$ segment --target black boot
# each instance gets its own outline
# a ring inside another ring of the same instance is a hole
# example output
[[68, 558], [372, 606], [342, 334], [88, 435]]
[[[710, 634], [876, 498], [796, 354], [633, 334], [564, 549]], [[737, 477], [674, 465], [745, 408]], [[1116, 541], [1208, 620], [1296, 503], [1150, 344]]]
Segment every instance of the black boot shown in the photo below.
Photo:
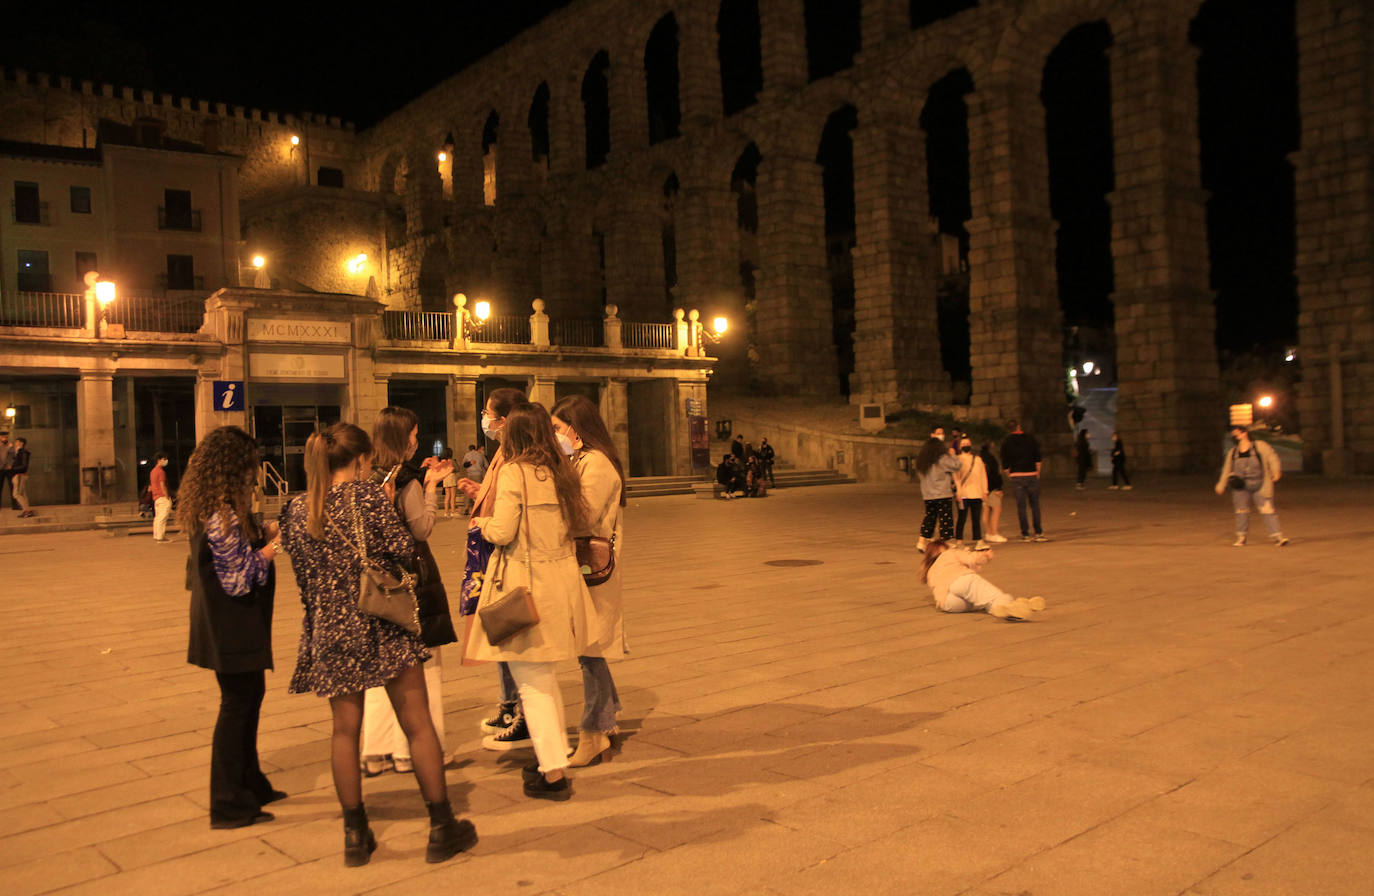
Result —
[[378, 846], [368, 823], [365, 807], [361, 804], [354, 809], [343, 809], [345, 841], [344, 856], [346, 866], [353, 867], [365, 865], [370, 861], [370, 855]]
[[444, 861], [476, 844], [478, 837], [471, 821], [455, 819], [449, 801], [446, 799], [440, 802], [426, 802], [431, 824], [426, 856], [426, 862], [435, 863]]

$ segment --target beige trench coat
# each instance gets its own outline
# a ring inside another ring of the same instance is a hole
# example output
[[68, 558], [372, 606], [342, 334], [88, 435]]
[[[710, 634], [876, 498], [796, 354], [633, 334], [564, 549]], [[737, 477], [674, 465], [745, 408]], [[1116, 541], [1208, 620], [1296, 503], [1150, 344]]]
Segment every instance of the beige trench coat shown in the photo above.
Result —
[[622, 482], [612, 462], [602, 452], [589, 449], [579, 452], [574, 459], [581, 477], [583, 494], [588, 504], [593, 525], [589, 534], [614, 540], [615, 566], [609, 579], [601, 585], [590, 588], [591, 597], [603, 637], [586, 647], [582, 655], [616, 659], [622, 658], [626, 651], [624, 627], [620, 561], [623, 541], [622, 523], [623, 509], [620, 505]]
[[[557, 501], [555, 488], [548, 470], [521, 463], [505, 463], [498, 472], [493, 514], [475, 519], [485, 539], [498, 547], [490, 561], [464, 656], [481, 661], [556, 662], [581, 655], [587, 646], [601, 639], [593, 604], [577, 563], [573, 544]], [[530, 587], [541, 622], [495, 648], [489, 644], [480, 619], [480, 610], [498, 598], [494, 578], [498, 564], [502, 564], [502, 594], [521, 584]], [[528, 546], [524, 516], [528, 513]], [[529, 567], [525, 565], [527, 546], [529, 550]], [[508, 563], [501, 558], [509, 551]]]

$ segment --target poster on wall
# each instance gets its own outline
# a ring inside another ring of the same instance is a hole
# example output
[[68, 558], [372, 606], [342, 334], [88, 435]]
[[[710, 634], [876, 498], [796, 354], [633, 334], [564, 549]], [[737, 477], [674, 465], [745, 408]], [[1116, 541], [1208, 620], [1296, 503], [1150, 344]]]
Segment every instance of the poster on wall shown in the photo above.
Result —
[[709, 436], [706, 417], [698, 415], [688, 416], [688, 426], [691, 460], [694, 471], [699, 468], [711, 468]]

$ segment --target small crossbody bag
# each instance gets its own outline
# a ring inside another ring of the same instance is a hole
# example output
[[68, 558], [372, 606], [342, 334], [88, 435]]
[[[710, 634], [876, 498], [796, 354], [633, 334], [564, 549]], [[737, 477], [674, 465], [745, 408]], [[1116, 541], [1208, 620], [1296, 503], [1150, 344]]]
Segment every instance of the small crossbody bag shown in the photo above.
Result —
[[415, 589], [416, 575], [403, 571], [399, 578], [366, 555], [365, 538], [355, 495], [351, 505], [356, 541], [350, 538], [327, 512], [326, 519], [330, 526], [358, 555], [361, 561], [357, 606], [361, 612], [391, 622], [413, 634], [419, 634], [418, 603]]

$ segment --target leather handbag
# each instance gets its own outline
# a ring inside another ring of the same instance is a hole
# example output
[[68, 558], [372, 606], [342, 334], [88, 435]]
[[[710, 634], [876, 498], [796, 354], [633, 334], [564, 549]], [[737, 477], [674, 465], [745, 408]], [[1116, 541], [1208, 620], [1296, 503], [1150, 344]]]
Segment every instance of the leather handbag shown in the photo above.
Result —
[[[517, 586], [503, 593], [505, 573], [508, 567], [510, 550], [508, 546], [502, 546], [491, 581], [492, 593], [498, 595], [488, 604], [478, 609], [483, 629], [491, 646], [496, 647], [539, 623], [540, 619], [530, 588], [523, 585]], [[528, 581], [533, 581], [531, 564], [528, 513], [529, 509], [528, 492], [525, 488], [526, 500], [521, 512], [525, 546], [525, 562]], [[522, 468], [521, 475], [524, 484], [524, 472]]]
[[378, 563], [370, 559], [365, 552], [365, 540], [355, 494], [352, 511], [356, 541], [347, 536], [330, 515], [326, 514], [328, 523], [360, 557], [361, 565], [357, 606], [361, 612], [390, 622], [413, 634], [419, 635], [418, 603], [415, 590], [416, 576], [406, 570], [398, 577]]
[[586, 584], [592, 587], [601, 585], [610, 579], [615, 568], [614, 533], [609, 539], [596, 536], [580, 536], [575, 539], [576, 558]]

